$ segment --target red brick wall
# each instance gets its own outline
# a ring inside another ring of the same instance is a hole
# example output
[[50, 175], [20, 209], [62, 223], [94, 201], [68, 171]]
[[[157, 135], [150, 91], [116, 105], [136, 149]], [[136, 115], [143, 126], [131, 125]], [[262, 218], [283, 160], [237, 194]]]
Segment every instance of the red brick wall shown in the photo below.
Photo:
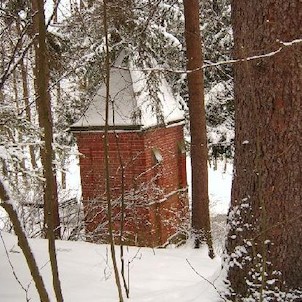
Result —
[[[153, 129], [141, 132], [129, 132], [109, 133], [109, 154], [111, 194], [114, 201], [114, 220], [116, 233], [119, 233], [120, 219], [121, 186], [122, 176], [121, 161], [124, 167], [124, 182], [126, 206], [125, 231], [125, 241], [130, 244], [153, 246], [163, 245], [170, 237], [176, 233], [183, 219], [187, 218], [187, 198], [186, 194], [179, 198], [179, 189], [186, 186], [185, 177], [185, 155], [180, 152], [179, 144], [183, 139], [183, 130], [182, 125], [171, 127]], [[94, 234], [93, 241], [100, 240], [106, 241], [106, 212], [105, 189], [103, 132], [82, 132], [76, 134], [79, 151], [84, 155], [80, 159], [82, 190], [86, 222], [86, 228], [87, 234]], [[152, 148], [159, 150], [163, 159], [162, 163], [156, 163]]]

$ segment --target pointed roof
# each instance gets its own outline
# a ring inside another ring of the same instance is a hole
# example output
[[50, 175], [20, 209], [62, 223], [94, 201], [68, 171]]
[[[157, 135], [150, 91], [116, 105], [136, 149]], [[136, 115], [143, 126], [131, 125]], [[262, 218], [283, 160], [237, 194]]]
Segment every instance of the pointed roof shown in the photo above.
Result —
[[[163, 75], [160, 73], [156, 90], [152, 92], [152, 87], [148, 87], [147, 82], [147, 74], [135, 67], [130, 63], [126, 63], [126, 56], [123, 51], [119, 56], [114, 65], [110, 70], [109, 93], [110, 97], [109, 114], [109, 127], [118, 130], [140, 130], [163, 124], [167, 125], [182, 121], [184, 120], [184, 113], [181, 108], [180, 103], [173, 95], [172, 91]], [[106, 96], [106, 84], [101, 84], [87, 110], [79, 120], [71, 126], [71, 131], [82, 130], [80, 131], [101, 130], [105, 127]]]

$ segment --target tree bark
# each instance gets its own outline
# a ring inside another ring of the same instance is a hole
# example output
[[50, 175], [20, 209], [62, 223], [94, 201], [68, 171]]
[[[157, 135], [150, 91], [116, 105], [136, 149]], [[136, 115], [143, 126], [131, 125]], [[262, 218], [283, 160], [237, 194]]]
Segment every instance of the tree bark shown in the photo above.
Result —
[[[230, 230], [227, 242], [227, 249], [230, 267], [228, 277], [234, 292], [233, 299], [258, 295], [258, 301], [263, 301], [268, 294], [274, 297], [276, 291], [299, 293], [302, 289], [302, 260], [301, 256], [302, 244], [302, 123], [302, 94], [301, 90], [302, 76], [302, 43], [294, 43], [271, 57], [242, 63], [235, 65], [235, 118], [236, 122], [234, 174], [229, 222]], [[302, 2], [297, 0], [284, 1], [280, 0], [273, 1], [267, 0], [262, 1], [232, 0], [232, 17], [235, 45], [234, 56], [243, 58], [262, 54], [277, 50], [283, 45], [280, 41], [289, 42], [302, 37], [301, 19], [302, 15]]]
[[192, 177], [192, 227], [196, 237], [195, 244], [198, 248], [201, 241], [205, 241], [209, 249], [209, 255], [212, 259], [214, 255], [212, 244], [209, 210], [208, 183], [208, 166], [207, 168], [208, 157], [205, 110], [204, 99], [204, 82], [202, 66], [203, 62], [201, 35], [199, 25], [199, 0], [184, 0], [185, 30], [185, 34], [187, 58], [189, 101], [190, 130], [191, 136], [191, 155]]
[[37, 42], [35, 43], [36, 69], [35, 76], [36, 74], [37, 104], [39, 123], [42, 129], [42, 140], [44, 145], [41, 149], [41, 160], [43, 168], [43, 175], [45, 179], [44, 190], [44, 211], [48, 240], [49, 254], [51, 265], [53, 281], [53, 286], [57, 301], [63, 301], [62, 292], [59, 277], [55, 245], [55, 238], [60, 238], [60, 224], [58, 206], [57, 185], [55, 173], [53, 170], [53, 166], [54, 152], [52, 147], [53, 139], [53, 130], [51, 108], [51, 102], [49, 90], [49, 73], [46, 42], [46, 31], [44, 11], [44, 0], [32, 0], [33, 22], [34, 32], [38, 34]]

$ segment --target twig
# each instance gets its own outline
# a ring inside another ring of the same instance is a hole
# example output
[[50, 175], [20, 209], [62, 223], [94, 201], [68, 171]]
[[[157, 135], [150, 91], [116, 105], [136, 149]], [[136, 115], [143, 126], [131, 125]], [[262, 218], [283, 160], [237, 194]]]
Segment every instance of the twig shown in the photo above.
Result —
[[9, 61], [6, 67], [6, 68], [1, 76], [0, 85], [0, 89], [2, 89], [4, 85], [5, 82], [12, 73], [17, 67], [20, 62], [21, 62], [32, 45], [35, 41], [36, 37], [36, 34], [31, 40], [26, 47], [23, 47], [23, 50], [19, 58], [15, 61], [15, 57], [17, 53], [19, 48], [21, 47], [21, 43], [23, 39], [24, 36], [26, 35], [27, 31], [30, 27], [30, 23], [27, 23], [22, 32], [16, 43]]
[[10, 266], [15, 279], [25, 293], [27, 302], [31, 300], [28, 297], [28, 290], [30, 285], [28, 285], [27, 289], [23, 286], [15, 271], [14, 267], [12, 263], [6, 246], [4, 239], [2, 235], [2, 233], [0, 230], [0, 235], [6, 255], [8, 262]]
[[46, 22], [46, 27], [47, 29], [54, 18], [57, 13], [58, 8], [61, 1], [62, 0], [57, 0], [54, 7], [51, 15], [47, 23]]
[[198, 272], [197, 271], [192, 265], [188, 259], [186, 257], [186, 261], [189, 265], [192, 270], [200, 277], [209, 284], [213, 287], [223, 301], [227, 302], [226, 298], [224, 298], [220, 291], [218, 289], [213, 282], [210, 281], [203, 276]]

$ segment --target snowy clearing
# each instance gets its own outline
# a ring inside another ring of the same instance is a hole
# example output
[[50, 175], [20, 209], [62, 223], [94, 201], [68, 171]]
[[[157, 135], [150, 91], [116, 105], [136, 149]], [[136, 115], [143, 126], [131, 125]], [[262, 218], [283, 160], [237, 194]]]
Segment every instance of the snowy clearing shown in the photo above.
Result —
[[[221, 262], [219, 256], [212, 260], [208, 258], [206, 249], [194, 249], [187, 245], [179, 248], [158, 249], [131, 247], [126, 249], [125, 261], [130, 263], [129, 267], [130, 277], [130, 299], [125, 300], [131, 302], [167, 302], [171, 301], [180, 302], [212, 302], [221, 301], [219, 295], [211, 284], [196, 274], [195, 270], [201, 275], [219, 287], [219, 278]], [[114, 302], [118, 301], [118, 297], [114, 282], [114, 278], [108, 245], [99, 245], [82, 242], [71, 242], [57, 241], [57, 248], [58, 262], [64, 297], [65, 301], [80, 302], [87, 301], [92, 302], [97, 301]], [[21, 251], [17, 244], [16, 236], [2, 232], [2, 237], [15, 273], [20, 281], [24, 288], [29, 288], [27, 296], [31, 301], [39, 301], [39, 299]], [[26, 301], [26, 294], [16, 280], [10, 267], [2, 241], [0, 247], [0, 301], [7, 302], [15, 302]], [[31, 239], [30, 243], [40, 268], [52, 301], [55, 301], [51, 286], [50, 267], [47, 250], [47, 241], [40, 239]], [[117, 253], [120, 247], [116, 247]], [[190, 268], [190, 263], [194, 269]]]

